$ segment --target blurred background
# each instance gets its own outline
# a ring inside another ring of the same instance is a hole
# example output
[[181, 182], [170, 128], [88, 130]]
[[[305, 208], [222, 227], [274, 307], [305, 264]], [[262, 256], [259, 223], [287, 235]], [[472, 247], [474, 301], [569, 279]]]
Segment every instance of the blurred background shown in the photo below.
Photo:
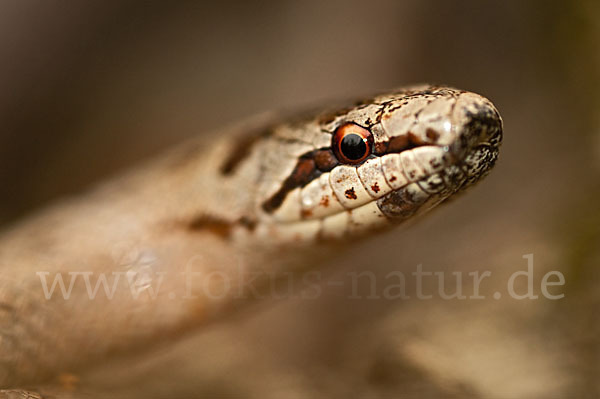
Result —
[[[407, 229], [390, 232], [365, 245], [351, 246], [325, 269], [331, 279], [345, 280], [351, 271], [371, 270], [382, 277], [397, 269], [409, 273], [420, 263], [427, 271], [492, 271], [484, 300], [349, 300], [351, 286], [333, 287], [323, 282], [323, 294], [316, 300], [286, 299], [261, 301], [166, 348], [152, 349], [138, 358], [118, 361], [122, 371], [103, 365], [71, 382], [114, 397], [291, 398], [599, 398], [600, 394], [600, 128], [599, 122], [600, 6], [595, 1], [396, 1], [150, 2], [134, 0], [107, 2], [4, 1], [0, 3], [0, 182], [0, 222], [7, 225], [50, 202], [79, 192], [177, 143], [266, 110], [303, 108], [334, 99], [359, 97], [411, 83], [443, 83], [482, 94], [494, 101], [505, 121], [505, 139], [497, 167], [485, 181], [468, 194]], [[510, 275], [528, 265], [522, 255], [534, 253], [535, 287], [547, 271], [560, 270], [566, 278], [562, 300], [491, 299], [491, 293], [504, 288]], [[357, 287], [368, 294], [368, 280]]]

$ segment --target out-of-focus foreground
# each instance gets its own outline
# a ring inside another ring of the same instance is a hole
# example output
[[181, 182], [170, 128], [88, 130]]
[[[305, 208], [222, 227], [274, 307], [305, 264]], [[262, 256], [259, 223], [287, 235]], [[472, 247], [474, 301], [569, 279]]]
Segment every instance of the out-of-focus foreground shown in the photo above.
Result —
[[[331, 99], [355, 97], [415, 82], [443, 83], [484, 94], [495, 103], [504, 117], [505, 137], [499, 163], [489, 178], [472, 192], [410, 227], [389, 233], [361, 245], [351, 245], [326, 269], [318, 299], [270, 298], [254, 304], [171, 345], [151, 348], [136, 358], [117, 358], [80, 375], [61, 375], [64, 387], [80, 385], [117, 398], [181, 396], [266, 398], [395, 397], [418, 398], [596, 398], [600, 396], [600, 209], [598, 205], [600, 161], [599, 79], [600, 61], [600, 9], [595, 2], [497, 1], [416, 1], [244, 2], [221, 4], [147, 4], [141, 1], [48, 3], [31, 1], [0, 4], [0, 119], [3, 125], [0, 134], [0, 222], [7, 224], [52, 200], [75, 193], [175, 143], [265, 110], [302, 108]], [[353, 272], [374, 271], [380, 283], [393, 271], [414, 272], [418, 265], [431, 272], [491, 272], [482, 299], [415, 299], [415, 287], [407, 287], [412, 299], [369, 299], [372, 280], [351, 278]], [[527, 268], [526, 254], [533, 254], [536, 294], [545, 272], [561, 271], [566, 283], [552, 291], [566, 294], [561, 300], [493, 297], [494, 292], [504, 292], [511, 275]]]

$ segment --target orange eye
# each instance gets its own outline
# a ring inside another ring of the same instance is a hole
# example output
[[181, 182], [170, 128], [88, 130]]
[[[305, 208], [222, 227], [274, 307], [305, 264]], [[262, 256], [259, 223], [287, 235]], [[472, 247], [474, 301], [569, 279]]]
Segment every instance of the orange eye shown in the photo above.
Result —
[[373, 136], [369, 130], [354, 123], [345, 123], [336, 129], [333, 135], [332, 142], [332, 148], [335, 155], [341, 163], [352, 164], [356, 164], [361, 162], [371, 154], [373, 143]]

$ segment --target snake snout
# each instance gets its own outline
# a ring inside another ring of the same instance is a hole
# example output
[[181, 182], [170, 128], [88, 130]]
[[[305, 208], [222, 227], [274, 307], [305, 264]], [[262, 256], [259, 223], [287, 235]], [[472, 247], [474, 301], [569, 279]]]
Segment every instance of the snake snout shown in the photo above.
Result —
[[[414, 183], [398, 188], [377, 201], [379, 209], [389, 219], [400, 222], [432, 208], [454, 194], [472, 185], [486, 175], [495, 164], [502, 139], [502, 120], [497, 110], [489, 100], [475, 93], [463, 92], [457, 96], [438, 99], [424, 107], [418, 116], [420, 130], [425, 133], [430, 145], [412, 150], [416, 160], [422, 165], [439, 165], [432, 171], [427, 171], [412, 181]], [[420, 151], [432, 153], [431, 161], [428, 162], [418, 156]], [[440, 112], [436, 117], [430, 110], [434, 104], [438, 110], [445, 108], [449, 112]], [[405, 174], [409, 169], [406, 164], [404, 170]]]
[[502, 141], [502, 120], [497, 110], [491, 102], [485, 98], [473, 93], [465, 93], [460, 96], [458, 100], [452, 116], [457, 133], [453, 143], [450, 147], [451, 154], [458, 159], [464, 159], [472, 152], [476, 151], [480, 146], [484, 146], [494, 150], [489, 152], [496, 152]]
[[472, 185], [486, 175], [496, 163], [502, 139], [503, 131], [502, 120], [497, 110], [491, 102], [484, 97], [471, 93], [466, 93], [460, 97], [455, 108], [453, 116], [457, 124], [458, 130], [458, 135], [450, 149], [452, 155], [465, 174], [466, 180], [457, 188], [462, 189]]

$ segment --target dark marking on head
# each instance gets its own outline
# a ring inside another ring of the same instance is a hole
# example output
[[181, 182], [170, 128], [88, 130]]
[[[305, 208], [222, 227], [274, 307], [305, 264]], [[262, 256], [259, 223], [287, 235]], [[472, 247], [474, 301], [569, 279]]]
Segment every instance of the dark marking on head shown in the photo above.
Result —
[[230, 151], [229, 154], [220, 168], [221, 175], [231, 175], [242, 162], [245, 159], [249, 156], [254, 145], [261, 139], [273, 133], [271, 128], [263, 129], [258, 129], [246, 135], [238, 137]]
[[234, 223], [220, 218], [206, 215], [202, 215], [192, 220], [187, 226], [189, 230], [196, 231], [206, 231], [211, 233], [223, 239], [229, 239]]
[[348, 199], [353, 199], [353, 200], [357, 199], [357, 196], [355, 192], [354, 188], [350, 188], [345, 191], [345, 197]]
[[389, 141], [378, 141], [380, 142], [375, 142], [374, 147], [374, 151], [373, 149], [374, 154], [379, 155], [383, 155], [387, 153], [388, 153]]
[[429, 128], [426, 131], [426, 137], [433, 142], [435, 142], [439, 139], [440, 135], [435, 129]]
[[339, 162], [330, 148], [322, 148], [320, 149], [311, 151], [301, 155], [294, 169], [291, 174], [283, 183], [280, 189], [271, 197], [262, 204], [262, 209], [269, 213], [273, 213], [282, 204], [289, 192], [299, 187], [303, 187], [323, 173], [328, 172], [340, 163]]
[[402, 103], [391, 107], [388, 107], [388, 104], [386, 104], [386, 112], [382, 117], [382, 119], [387, 119], [391, 118], [393, 111], [400, 109], [400, 108], [409, 103], [406, 101]]
[[401, 136], [393, 137], [389, 142], [387, 150], [388, 153], [399, 152], [409, 149], [415, 145], [410, 141], [410, 133]]
[[374, 183], [371, 187], [372, 191], [376, 193], [378, 193], [380, 190], [380, 186], [379, 188], [378, 183]]
[[254, 231], [256, 227], [257, 223], [256, 221], [246, 217], [243, 217], [239, 219], [238, 223], [245, 228], [250, 231]]
[[249, 231], [254, 231], [257, 223], [253, 220], [246, 217], [243, 217], [236, 221], [230, 221], [215, 216], [207, 215], [200, 215], [185, 225], [189, 230], [197, 232], [205, 231], [215, 235], [223, 239], [229, 239], [235, 226], [239, 226], [243, 227]]
[[262, 209], [268, 213], [274, 212], [284, 201], [288, 193], [298, 187], [303, 187], [322, 173], [317, 167], [313, 157], [306, 157], [302, 156], [298, 161], [293, 171], [283, 183], [278, 191], [271, 197], [262, 204]]
[[328, 207], [329, 205], [329, 197], [328, 195], [324, 195], [321, 199], [319, 204], [324, 207]]
[[313, 211], [309, 209], [303, 209], [301, 212], [301, 217], [304, 218], [308, 218], [312, 217], [313, 213]]
[[318, 169], [323, 172], [329, 171], [339, 164], [338, 160], [331, 149], [322, 149], [314, 151], [312, 156]]
[[399, 153], [403, 151], [408, 150], [422, 146], [430, 144], [431, 143], [424, 142], [420, 137], [416, 135], [412, 132], [407, 132], [406, 134], [400, 135], [392, 138], [388, 141], [380, 142], [375, 145], [375, 155], [381, 156], [390, 153]]

